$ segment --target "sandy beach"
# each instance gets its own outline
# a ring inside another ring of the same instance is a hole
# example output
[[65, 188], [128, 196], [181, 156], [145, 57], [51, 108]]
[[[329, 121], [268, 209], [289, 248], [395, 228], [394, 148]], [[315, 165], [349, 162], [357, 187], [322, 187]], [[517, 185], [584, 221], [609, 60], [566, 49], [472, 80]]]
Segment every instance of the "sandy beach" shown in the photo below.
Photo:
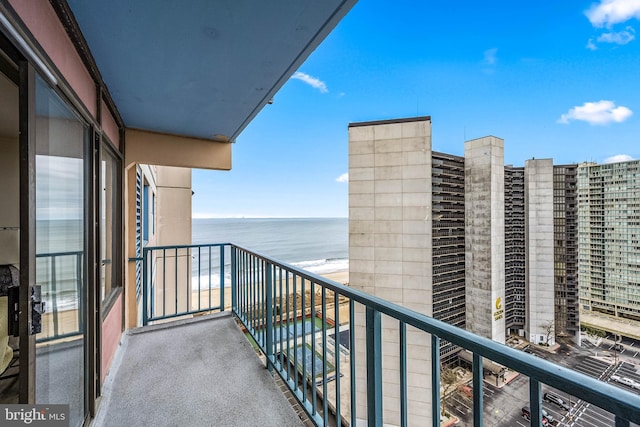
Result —
[[[209, 307], [209, 298], [211, 298], [213, 307], [217, 305], [216, 302], [220, 301], [221, 291], [219, 288], [213, 288], [210, 296], [208, 289], [200, 291], [200, 305], [198, 305], [198, 291], [192, 292], [192, 306], [195, 311], [199, 307]], [[321, 277], [343, 284], [349, 284], [349, 271], [340, 271], [325, 274]], [[224, 302], [225, 310], [231, 310], [231, 291], [230, 287], [224, 287]], [[344, 323], [348, 318], [348, 305], [344, 311], [343, 303], [341, 304], [340, 315], [340, 323]], [[332, 302], [333, 297], [332, 293], [327, 295], [327, 307], [330, 309], [334, 306]], [[327, 317], [333, 321], [333, 310], [328, 310]], [[293, 297], [290, 295], [290, 308], [293, 303]], [[307, 296], [306, 301], [307, 307], [311, 299]], [[315, 300], [317, 306], [320, 300], [319, 298]], [[301, 301], [298, 299], [299, 306]], [[306, 295], [309, 295], [308, 290]], [[278, 293], [279, 289], [275, 292]]]

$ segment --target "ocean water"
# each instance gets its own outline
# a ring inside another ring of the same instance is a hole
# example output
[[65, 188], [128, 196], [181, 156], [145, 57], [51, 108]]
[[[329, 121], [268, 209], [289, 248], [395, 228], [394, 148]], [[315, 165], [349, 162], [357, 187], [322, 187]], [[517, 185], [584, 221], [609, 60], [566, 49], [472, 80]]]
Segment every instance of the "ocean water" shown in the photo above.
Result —
[[[278, 260], [320, 275], [348, 269], [348, 218], [301, 218], [297, 219], [194, 219], [192, 223], [192, 244], [234, 243]], [[36, 222], [37, 237], [36, 282], [42, 286], [43, 296], [50, 311], [55, 306], [59, 310], [72, 309], [77, 307], [80, 288], [84, 286], [82, 263], [84, 254], [83, 241], [83, 222], [76, 220], [49, 220]], [[200, 259], [196, 250], [191, 250], [192, 288], [220, 287], [219, 250], [215, 249], [210, 254], [202, 252]], [[225, 257], [224, 285], [230, 286], [230, 253], [227, 249]]]
[[[317, 274], [322, 274], [348, 270], [348, 218], [270, 218], [266, 219], [245, 218], [241, 219], [194, 219], [192, 223], [192, 244], [219, 243], [232, 243]], [[198, 263], [194, 263], [194, 277], [198, 275]], [[216, 257], [212, 261], [212, 266], [217, 266], [218, 261]], [[226, 285], [230, 279], [229, 275], [225, 274]], [[220, 284], [218, 279], [214, 286]], [[201, 281], [204, 276], [200, 273]], [[227, 257], [225, 264], [229, 262]], [[206, 278], [208, 284], [208, 273]]]

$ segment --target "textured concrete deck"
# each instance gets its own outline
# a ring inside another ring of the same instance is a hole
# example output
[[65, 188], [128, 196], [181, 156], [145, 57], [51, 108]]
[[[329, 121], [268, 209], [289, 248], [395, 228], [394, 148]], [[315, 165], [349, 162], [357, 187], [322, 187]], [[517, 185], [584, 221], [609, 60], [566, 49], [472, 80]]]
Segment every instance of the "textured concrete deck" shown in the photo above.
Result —
[[229, 314], [222, 314], [130, 330], [125, 334], [103, 389], [103, 399], [93, 426], [302, 426], [302, 422]]

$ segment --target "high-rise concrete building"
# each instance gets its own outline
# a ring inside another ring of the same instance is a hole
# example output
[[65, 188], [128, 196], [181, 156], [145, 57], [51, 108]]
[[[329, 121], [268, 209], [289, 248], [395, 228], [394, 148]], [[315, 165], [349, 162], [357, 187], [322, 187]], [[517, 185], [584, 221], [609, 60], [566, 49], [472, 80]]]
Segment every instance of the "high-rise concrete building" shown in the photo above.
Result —
[[525, 208], [525, 336], [531, 343], [555, 345], [554, 324], [554, 253], [553, 232], [554, 228], [553, 185], [553, 164], [552, 159], [531, 160], [525, 162], [524, 186]]
[[[579, 337], [578, 285], [577, 272], [578, 255], [577, 250], [577, 164], [553, 165], [553, 186], [548, 181], [544, 193], [553, 196], [553, 259], [554, 319], [553, 334], [557, 337], [567, 337], [577, 341]], [[506, 301], [505, 305], [507, 334], [525, 335], [525, 324], [527, 317], [525, 265], [528, 251], [532, 249], [525, 244], [525, 204], [530, 212], [536, 211], [528, 203], [537, 203], [534, 198], [525, 202], [525, 167], [505, 166], [505, 275]], [[550, 253], [547, 247], [546, 256]]]
[[578, 236], [577, 193], [577, 164], [555, 165], [553, 170], [554, 226], [554, 280], [555, 302], [555, 336], [560, 337], [568, 337], [579, 343], [580, 334], [578, 296], [578, 247], [577, 242]]
[[[350, 286], [430, 316], [434, 315], [433, 258], [431, 121], [428, 116], [409, 119], [349, 124], [349, 263]], [[407, 333], [407, 376], [408, 382], [407, 411], [415, 425], [431, 425], [431, 341], [427, 335], [413, 333], [409, 327]], [[398, 400], [399, 369], [398, 322], [383, 316], [382, 323], [383, 408], [385, 423], [399, 425], [401, 415]], [[355, 329], [356, 333], [357, 413], [367, 415], [366, 409], [365, 322], [363, 309], [356, 304]]]
[[[433, 303], [433, 317], [464, 329], [466, 324], [465, 283], [465, 199], [464, 158], [448, 154], [432, 152], [432, 208]], [[458, 353], [458, 347], [442, 340], [440, 351], [441, 359], [445, 364]]]
[[640, 160], [619, 163], [599, 165], [591, 163], [581, 164], [578, 168], [578, 242], [580, 305], [585, 312], [596, 312], [616, 317], [640, 321]]
[[524, 336], [524, 331], [526, 314], [525, 295], [525, 213], [524, 190], [524, 167], [505, 166], [505, 324], [507, 335], [512, 334]]
[[465, 142], [465, 249], [466, 271], [466, 321], [467, 329], [479, 335], [504, 343], [505, 339], [505, 318], [504, 314], [505, 288], [505, 252], [504, 143], [502, 139], [490, 136]]

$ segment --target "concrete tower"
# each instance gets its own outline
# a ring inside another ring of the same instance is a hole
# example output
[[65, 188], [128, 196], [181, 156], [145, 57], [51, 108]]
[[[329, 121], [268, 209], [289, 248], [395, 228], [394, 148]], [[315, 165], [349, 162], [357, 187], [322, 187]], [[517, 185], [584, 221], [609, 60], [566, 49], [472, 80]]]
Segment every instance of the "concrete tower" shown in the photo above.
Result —
[[504, 212], [505, 208], [504, 193], [504, 140], [491, 136], [465, 142], [465, 214], [466, 218], [465, 231], [466, 295], [466, 328], [472, 332], [501, 343], [505, 343], [505, 233]]
[[[432, 184], [431, 121], [429, 117], [349, 124], [349, 274], [351, 286], [430, 316], [433, 316], [432, 263]], [[431, 346], [429, 334], [414, 333], [408, 328], [407, 341], [408, 414], [412, 424], [418, 426], [431, 425]], [[398, 344], [398, 322], [383, 316], [382, 320], [383, 414], [385, 425], [400, 425], [400, 407], [398, 399], [399, 369]], [[356, 303], [356, 332], [357, 412], [359, 419], [367, 416], [366, 406], [365, 319], [363, 307]]]
[[525, 266], [526, 311], [525, 322], [525, 336], [531, 343], [553, 345], [555, 341], [554, 304], [554, 241], [553, 164], [552, 158], [539, 160], [526, 160], [525, 165], [525, 255], [526, 259]]

